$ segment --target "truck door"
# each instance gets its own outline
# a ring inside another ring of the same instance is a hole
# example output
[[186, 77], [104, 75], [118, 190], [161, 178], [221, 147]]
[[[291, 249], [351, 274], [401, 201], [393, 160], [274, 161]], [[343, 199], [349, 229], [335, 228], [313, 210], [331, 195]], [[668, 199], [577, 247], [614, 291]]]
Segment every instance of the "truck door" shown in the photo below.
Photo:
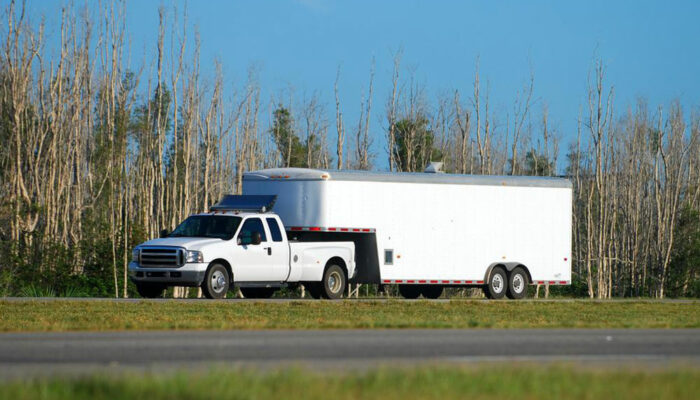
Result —
[[274, 281], [282, 281], [286, 280], [289, 274], [290, 265], [289, 256], [289, 246], [283, 235], [284, 234], [277, 219], [273, 217], [267, 217], [266, 220], [270, 235], [270, 239], [267, 244], [268, 248], [268, 254], [270, 257], [270, 262], [274, 267]]
[[[245, 220], [237, 236], [236, 247], [234, 254], [233, 266], [234, 274], [234, 281], [244, 281], [248, 282], [263, 281], [272, 281], [273, 271], [273, 266], [270, 262], [270, 256], [268, 255], [269, 239], [264, 226], [263, 221], [259, 218], [253, 217]], [[254, 244], [252, 239], [255, 232], [261, 234], [261, 244]]]
[[[288, 254], [289, 248], [281, 235], [278, 224], [268, 230], [264, 221], [260, 218], [253, 217], [245, 220], [237, 238], [237, 247], [234, 259], [234, 281], [253, 282], [265, 282], [282, 281], [286, 279], [289, 271]], [[261, 237], [261, 244], [253, 244], [252, 239], [254, 232], [258, 232]], [[267, 218], [275, 221], [274, 218]]]

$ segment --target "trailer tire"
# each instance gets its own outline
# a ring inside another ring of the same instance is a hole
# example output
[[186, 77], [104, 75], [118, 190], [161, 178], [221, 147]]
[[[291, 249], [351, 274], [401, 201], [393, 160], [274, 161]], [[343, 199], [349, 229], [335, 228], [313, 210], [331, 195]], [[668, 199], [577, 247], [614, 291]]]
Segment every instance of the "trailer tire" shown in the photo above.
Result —
[[508, 298], [513, 299], [521, 299], [526, 297], [529, 283], [528, 279], [528, 275], [522, 267], [517, 267], [508, 274], [508, 288], [506, 294]]
[[443, 286], [441, 285], [423, 285], [421, 289], [421, 293], [425, 299], [437, 299], [442, 295], [443, 291]]
[[229, 288], [231, 280], [227, 269], [223, 264], [215, 263], [210, 265], [206, 272], [204, 280], [201, 286], [203, 294], [210, 299], [218, 299], [225, 298]]
[[321, 283], [321, 294], [323, 298], [330, 299], [337, 299], [343, 296], [347, 283], [347, 279], [344, 270], [339, 266], [335, 264], [331, 264], [324, 270], [323, 279]]
[[250, 298], [250, 299], [254, 298], [265, 299], [270, 298], [274, 294], [277, 289], [275, 288], [268, 288], [263, 287], [259, 288], [239, 288], [244, 298]]
[[398, 288], [399, 294], [403, 297], [407, 299], [417, 299], [421, 294], [421, 290], [420, 286], [416, 285], [399, 285]]
[[158, 298], [162, 296], [166, 286], [161, 284], [147, 283], [136, 283], [136, 287], [137, 291], [141, 297], [146, 298]]
[[498, 266], [492, 269], [487, 282], [483, 289], [485, 294], [487, 298], [492, 299], [499, 299], [503, 298], [507, 291], [508, 284], [508, 280], [507, 275], [505, 271], [502, 267]]

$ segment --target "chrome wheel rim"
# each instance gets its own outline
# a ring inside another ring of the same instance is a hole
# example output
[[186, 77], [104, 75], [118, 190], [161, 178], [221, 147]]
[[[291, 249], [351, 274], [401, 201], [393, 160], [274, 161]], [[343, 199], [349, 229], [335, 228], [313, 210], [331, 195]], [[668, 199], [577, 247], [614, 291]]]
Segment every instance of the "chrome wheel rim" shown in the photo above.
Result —
[[494, 292], [499, 293], [503, 292], [504, 284], [503, 279], [501, 275], [497, 274], [492, 277], [492, 284], [491, 284], [494, 291]]
[[340, 291], [341, 287], [341, 282], [342, 282], [340, 274], [336, 271], [334, 271], [329, 274], [328, 283], [329, 290], [333, 293], [337, 293]]
[[226, 284], [226, 280], [224, 275], [223, 272], [217, 270], [212, 274], [211, 281], [211, 286], [213, 290], [217, 293], [219, 293], [224, 290]]
[[523, 291], [524, 285], [524, 280], [522, 276], [523, 275], [517, 274], [513, 277], [513, 289], [516, 293], [520, 293]]

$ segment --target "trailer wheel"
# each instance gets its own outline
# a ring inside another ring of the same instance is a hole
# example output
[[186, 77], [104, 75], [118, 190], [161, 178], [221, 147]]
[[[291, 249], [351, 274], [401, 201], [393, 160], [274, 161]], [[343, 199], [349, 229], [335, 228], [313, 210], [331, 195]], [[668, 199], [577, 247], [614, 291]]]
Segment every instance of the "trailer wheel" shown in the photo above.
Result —
[[323, 298], [330, 299], [339, 299], [343, 294], [346, 287], [346, 278], [345, 273], [339, 265], [331, 264], [324, 272], [323, 279], [321, 283], [321, 294]]
[[407, 299], [416, 299], [420, 296], [421, 292], [421, 288], [417, 285], [399, 285], [398, 290], [401, 296]]
[[147, 283], [136, 283], [136, 287], [137, 291], [141, 297], [146, 298], [157, 298], [162, 296], [164, 290], [165, 290], [166, 286], [161, 284]]
[[210, 299], [220, 299], [225, 297], [229, 288], [230, 277], [226, 268], [221, 264], [215, 263], [208, 268], [201, 286], [203, 294]]
[[507, 276], [505, 271], [501, 266], [492, 268], [492, 270], [487, 283], [483, 289], [485, 294], [487, 298], [492, 299], [501, 299], [505, 295], [507, 290], [508, 282]]
[[517, 267], [509, 273], [508, 280], [508, 285], [507, 294], [508, 298], [513, 299], [521, 299], [526, 297], [529, 283], [527, 274], [522, 267]]
[[241, 292], [245, 298], [257, 298], [264, 299], [272, 297], [276, 290], [276, 288], [240, 288]]

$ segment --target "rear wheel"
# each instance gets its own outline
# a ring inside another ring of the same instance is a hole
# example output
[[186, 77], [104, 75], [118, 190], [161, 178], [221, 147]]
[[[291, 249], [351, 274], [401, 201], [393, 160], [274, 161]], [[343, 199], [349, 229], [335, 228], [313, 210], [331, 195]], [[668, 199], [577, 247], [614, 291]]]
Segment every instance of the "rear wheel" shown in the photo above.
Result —
[[521, 299], [526, 297], [529, 283], [528, 277], [526, 271], [521, 267], [517, 267], [508, 274], [508, 285], [507, 294], [508, 298], [515, 299]]
[[205, 275], [205, 278], [202, 284], [202, 291], [205, 296], [210, 299], [220, 299], [225, 297], [230, 285], [230, 277], [228, 271], [224, 265], [216, 263], [210, 266]]
[[421, 288], [417, 285], [399, 285], [398, 288], [399, 294], [403, 297], [407, 299], [416, 299], [420, 296], [421, 292]]
[[333, 264], [326, 268], [321, 285], [322, 292], [321, 293], [323, 298], [330, 299], [339, 299], [343, 294], [346, 287], [346, 278], [345, 273], [340, 266]]
[[424, 285], [421, 289], [422, 296], [428, 299], [437, 299], [442, 295], [443, 291], [443, 286], [439, 285]]
[[162, 296], [166, 286], [161, 284], [147, 283], [136, 283], [136, 287], [137, 291], [141, 297], [146, 298], [157, 298]]
[[241, 292], [245, 298], [270, 298], [275, 292], [277, 288], [240, 288]]
[[492, 299], [498, 299], [502, 298], [506, 294], [508, 283], [507, 276], [505, 270], [501, 267], [496, 267], [492, 269], [492, 270], [487, 283], [484, 287], [484, 292], [487, 298]]

